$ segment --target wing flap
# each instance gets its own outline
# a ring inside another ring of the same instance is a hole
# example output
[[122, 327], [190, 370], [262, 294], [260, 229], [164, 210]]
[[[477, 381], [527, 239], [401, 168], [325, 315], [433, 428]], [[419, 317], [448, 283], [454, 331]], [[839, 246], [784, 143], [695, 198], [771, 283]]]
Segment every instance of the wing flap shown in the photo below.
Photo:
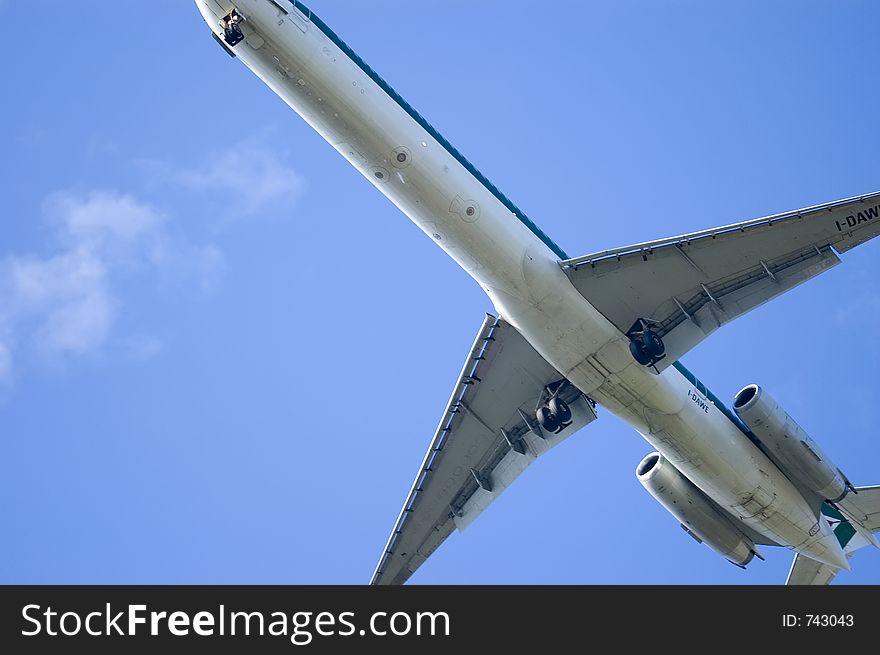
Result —
[[457, 528], [463, 531], [494, 500], [533, 462], [540, 456], [597, 417], [594, 407], [585, 396], [580, 395], [569, 404], [573, 417], [572, 425], [556, 435], [546, 434], [538, 436], [523, 425], [520, 430], [514, 430], [507, 435], [510, 440], [518, 439], [522, 447], [518, 450], [509, 446], [508, 442], [504, 438], [504, 454], [493, 462], [489, 462], [481, 472], [483, 484], [475, 483], [472, 491], [468, 488], [462, 495], [464, 502], [454, 505], [453, 519]]
[[[456, 528], [464, 529], [539, 456], [597, 417], [593, 405], [538, 354], [518, 332], [507, 323], [489, 315], [481, 326], [437, 429], [374, 573], [372, 584], [402, 584]], [[551, 389], [570, 405], [572, 422], [557, 434], [543, 433], [532, 418], [540, 400]]]

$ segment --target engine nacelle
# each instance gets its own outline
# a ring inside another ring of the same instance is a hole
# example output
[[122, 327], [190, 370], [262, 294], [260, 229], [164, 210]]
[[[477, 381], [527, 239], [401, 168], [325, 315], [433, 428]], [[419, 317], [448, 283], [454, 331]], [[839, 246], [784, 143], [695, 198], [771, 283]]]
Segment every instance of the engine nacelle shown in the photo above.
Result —
[[734, 398], [734, 410], [743, 422], [779, 462], [785, 474], [795, 479], [824, 498], [833, 501], [838, 501], [846, 495], [850, 486], [848, 480], [810, 437], [763, 388], [753, 384], [742, 389]]
[[726, 516], [712, 503], [710, 499], [658, 452], [653, 452], [645, 457], [638, 466], [636, 471], [638, 479], [648, 492], [664, 506], [681, 524], [683, 528], [699, 541], [704, 542], [714, 550], [736, 565], [743, 567], [750, 562], [757, 551], [752, 540], [736, 527], [731, 519]]

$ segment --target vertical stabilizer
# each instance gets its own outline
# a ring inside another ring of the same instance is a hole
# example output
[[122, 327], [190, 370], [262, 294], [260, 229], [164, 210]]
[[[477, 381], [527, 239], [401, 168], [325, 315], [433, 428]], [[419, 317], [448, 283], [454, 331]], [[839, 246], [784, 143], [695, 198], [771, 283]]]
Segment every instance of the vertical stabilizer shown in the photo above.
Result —
[[[826, 522], [836, 536], [848, 559], [859, 549], [870, 545], [880, 548], [876, 534], [880, 529], [880, 485], [870, 487], [857, 487], [835, 506], [826, 502], [822, 504], [819, 520]], [[840, 569], [815, 561], [798, 553], [794, 559], [786, 584], [791, 585], [829, 585]]]

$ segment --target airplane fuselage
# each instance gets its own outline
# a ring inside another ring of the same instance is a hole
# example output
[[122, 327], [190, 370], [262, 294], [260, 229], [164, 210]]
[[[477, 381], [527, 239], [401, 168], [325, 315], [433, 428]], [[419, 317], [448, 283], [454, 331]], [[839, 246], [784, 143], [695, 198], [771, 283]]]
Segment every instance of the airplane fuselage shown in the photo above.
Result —
[[218, 21], [234, 7], [246, 18], [242, 28], [246, 39], [233, 49], [238, 58], [260, 78], [481, 285], [502, 317], [516, 328], [546, 360], [579, 389], [631, 425], [693, 483], [729, 513], [769, 539], [832, 566], [848, 568], [840, 544], [793, 484], [744, 433], [674, 366], [658, 374], [634, 361], [629, 349], [629, 340], [578, 292], [558, 264], [567, 256], [352, 52], [327, 26], [300, 4], [281, 0], [196, 0], [200, 10], [213, 31], [222, 36]]

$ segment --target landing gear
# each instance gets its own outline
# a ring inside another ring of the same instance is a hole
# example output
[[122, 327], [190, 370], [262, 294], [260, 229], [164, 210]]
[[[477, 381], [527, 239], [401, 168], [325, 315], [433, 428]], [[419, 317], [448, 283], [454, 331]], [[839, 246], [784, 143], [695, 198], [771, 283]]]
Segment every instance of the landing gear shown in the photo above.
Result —
[[240, 25], [244, 21], [244, 17], [234, 8], [231, 12], [220, 21], [220, 25], [224, 30], [224, 40], [231, 48], [239, 43], [245, 38]]
[[648, 320], [639, 318], [627, 334], [630, 339], [630, 350], [633, 357], [639, 364], [648, 367], [656, 367], [656, 363], [665, 358], [665, 346], [659, 334], [650, 327]]
[[536, 413], [537, 420], [542, 429], [552, 433], [557, 433], [560, 429], [561, 424], [555, 414], [550, 410], [549, 406], [546, 405], [539, 408]]
[[566, 386], [568, 382], [564, 380], [547, 388], [542, 397], [543, 403], [536, 409], [536, 417], [541, 429], [554, 434], [559, 433], [572, 423], [572, 412], [568, 405], [559, 394]]
[[551, 398], [548, 406], [550, 410], [562, 424], [570, 424], [572, 413], [568, 405], [560, 397], [556, 396]]

